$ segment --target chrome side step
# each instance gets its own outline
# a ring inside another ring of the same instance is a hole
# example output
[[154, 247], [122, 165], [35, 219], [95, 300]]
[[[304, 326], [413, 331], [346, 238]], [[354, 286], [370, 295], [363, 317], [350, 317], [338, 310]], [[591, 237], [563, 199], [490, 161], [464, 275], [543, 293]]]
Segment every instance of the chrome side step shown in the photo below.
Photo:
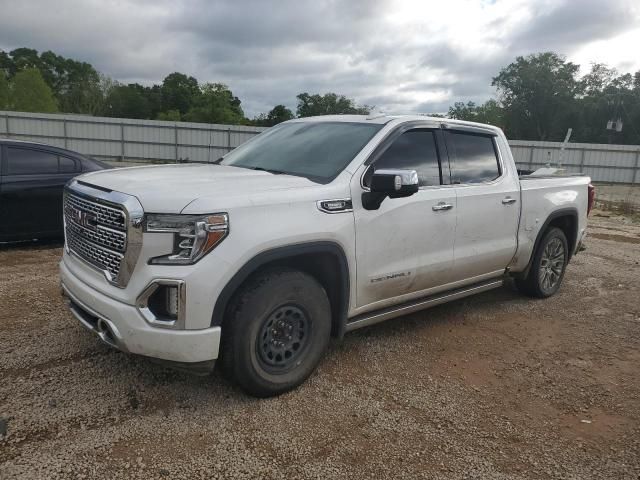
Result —
[[389, 319], [405, 315], [438, 305], [497, 288], [503, 285], [504, 278], [500, 277], [499, 279], [487, 281], [458, 289], [415, 300], [410, 302], [363, 314], [350, 319], [346, 325], [346, 333], [357, 329], [376, 324]]

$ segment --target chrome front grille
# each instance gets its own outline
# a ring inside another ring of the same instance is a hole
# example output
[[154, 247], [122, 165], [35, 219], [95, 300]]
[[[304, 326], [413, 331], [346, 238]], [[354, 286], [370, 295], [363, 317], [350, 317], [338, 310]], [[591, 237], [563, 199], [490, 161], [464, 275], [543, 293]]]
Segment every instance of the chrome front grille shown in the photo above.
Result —
[[94, 243], [119, 252], [124, 252], [126, 245], [126, 233], [105, 227], [101, 225], [96, 225], [95, 229], [91, 229], [81, 226], [73, 220], [73, 210], [69, 208], [65, 204], [65, 215], [67, 215], [67, 228], [73, 231], [76, 236], [86, 237]]
[[136, 198], [117, 192], [106, 192], [80, 182], [74, 181], [65, 189], [64, 202], [65, 236], [67, 250], [102, 272], [108, 281], [120, 287], [126, 286], [137, 260], [141, 247], [143, 210]]
[[124, 255], [101, 248], [77, 234], [71, 229], [67, 227], [67, 235], [66, 239], [68, 248], [81, 258], [97, 268], [108, 272], [111, 280], [117, 279], [120, 270], [120, 266]]
[[124, 212], [120, 209], [108, 206], [85, 199], [71, 194], [67, 196], [65, 208], [69, 206], [82, 211], [90, 213], [95, 216], [98, 224], [122, 230], [126, 230], [126, 218]]

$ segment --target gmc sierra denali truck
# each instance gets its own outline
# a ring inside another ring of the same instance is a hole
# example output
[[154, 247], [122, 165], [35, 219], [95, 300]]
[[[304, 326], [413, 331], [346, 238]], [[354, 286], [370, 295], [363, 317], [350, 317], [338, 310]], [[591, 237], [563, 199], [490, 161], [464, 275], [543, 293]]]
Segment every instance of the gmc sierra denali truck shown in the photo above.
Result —
[[506, 139], [500, 129], [486, 125], [418, 116], [338, 116], [294, 119], [271, 128], [211, 164], [190, 164], [126, 168], [84, 174], [67, 184], [64, 201], [65, 247], [60, 266], [62, 288], [77, 319], [106, 343], [125, 352], [147, 356], [201, 373], [209, 372], [220, 358], [224, 372], [249, 393], [260, 397], [278, 394], [300, 385], [316, 368], [332, 337], [341, 338], [346, 332], [501, 286], [506, 277], [513, 277], [520, 291], [535, 297], [549, 297], [558, 291], [568, 263], [583, 241], [593, 194], [588, 176], [519, 176]]

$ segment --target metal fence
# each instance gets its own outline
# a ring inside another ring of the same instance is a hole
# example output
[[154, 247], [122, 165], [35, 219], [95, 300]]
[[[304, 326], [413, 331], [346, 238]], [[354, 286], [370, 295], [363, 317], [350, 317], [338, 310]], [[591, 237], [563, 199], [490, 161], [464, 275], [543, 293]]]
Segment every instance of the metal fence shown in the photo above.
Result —
[[40, 114], [0, 111], [0, 136], [24, 140], [41, 142], [72, 150], [108, 161], [141, 162], [171, 162], [182, 161], [211, 162], [243, 143], [264, 129], [260, 127], [251, 127], [196, 123], [141, 120], [83, 116], [76, 115]]
[[606, 183], [626, 183], [631, 184], [640, 182], [640, 145], [619, 145], [576, 143], [569, 143], [563, 151], [561, 142], [546, 142], [509, 140], [514, 158], [519, 168], [527, 170], [535, 170], [548, 164], [555, 166], [560, 165], [570, 173], [583, 173], [589, 175], [594, 181]]
[[[152, 163], [184, 161], [211, 162], [265, 129], [260, 127], [255, 127], [94, 117], [77, 115], [39, 114], [0, 111], [0, 136], [42, 142], [73, 150], [109, 161]], [[569, 172], [582, 172], [591, 176], [594, 181], [613, 183], [640, 183], [640, 146], [570, 143], [562, 150], [562, 143], [510, 140], [510, 144], [518, 167], [527, 170], [534, 170], [549, 164], [555, 166], [559, 163]]]

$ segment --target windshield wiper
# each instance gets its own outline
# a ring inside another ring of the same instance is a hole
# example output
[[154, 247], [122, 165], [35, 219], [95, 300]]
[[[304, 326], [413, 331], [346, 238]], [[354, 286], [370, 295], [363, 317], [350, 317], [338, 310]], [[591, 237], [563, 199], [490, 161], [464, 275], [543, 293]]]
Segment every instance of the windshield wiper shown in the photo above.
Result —
[[274, 174], [278, 175], [283, 174], [287, 174], [287, 172], [285, 172], [273, 169], [269, 169], [261, 167], [254, 166], [252, 167], [242, 167], [257, 171], [263, 171]]

